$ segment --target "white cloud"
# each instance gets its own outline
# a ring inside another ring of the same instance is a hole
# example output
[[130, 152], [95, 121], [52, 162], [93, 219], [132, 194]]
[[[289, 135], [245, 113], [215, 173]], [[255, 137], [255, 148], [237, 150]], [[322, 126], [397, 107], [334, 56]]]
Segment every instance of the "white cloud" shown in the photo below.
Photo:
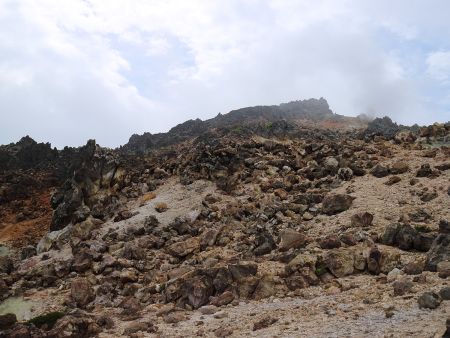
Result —
[[430, 76], [439, 81], [447, 83], [450, 81], [450, 51], [436, 51], [429, 54], [426, 61], [428, 67], [427, 72]]
[[[133, 132], [163, 131], [189, 118], [208, 118], [231, 109], [254, 104], [273, 104], [296, 99], [325, 96], [337, 113], [353, 115], [364, 112], [391, 114], [401, 122], [408, 123], [450, 119], [444, 99], [435, 101], [442, 104], [431, 106], [430, 89], [448, 84], [450, 71], [448, 52], [423, 52], [421, 44], [433, 44], [435, 50], [450, 48], [442, 37], [450, 34], [450, 24], [445, 15], [450, 8], [446, 1], [434, 0], [432, 6], [425, 2], [400, 0], [393, 3], [389, 1], [323, 0], [313, 2], [304, 0], [189, 0], [133, 0], [64, 0], [0, 0], [0, 109], [2, 116], [0, 143], [13, 141], [28, 133], [40, 140], [51, 141], [59, 146], [82, 144], [89, 137], [94, 137], [102, 144], [114, 146], [124, 143]], [[405, 50], [403, 44], [419, 45], [411, 56], [411, 49]]]

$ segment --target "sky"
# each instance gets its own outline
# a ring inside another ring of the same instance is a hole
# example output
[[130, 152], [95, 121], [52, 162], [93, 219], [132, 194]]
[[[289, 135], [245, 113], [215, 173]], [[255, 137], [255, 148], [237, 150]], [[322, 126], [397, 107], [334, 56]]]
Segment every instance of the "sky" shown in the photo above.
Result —
[[114, 147], [126, 143], [132, 134], [165, 132], [177, 124], [195, 118], [207, 119], [234, 109], [255, 105], [277, 104], [307, 98], [326, 98], [335, 113], [352, 116], [363, 113], [378, 116], [388, 115], [402, 124], [445, 122], [450, 119], [450, 1], [443, 0], [188, 0], [0, 0], [0, 144], [14, 143], [26, 134], [41, 142], [50, 142], [56, 147], [84, 145], [91, 137], [104, 146]]

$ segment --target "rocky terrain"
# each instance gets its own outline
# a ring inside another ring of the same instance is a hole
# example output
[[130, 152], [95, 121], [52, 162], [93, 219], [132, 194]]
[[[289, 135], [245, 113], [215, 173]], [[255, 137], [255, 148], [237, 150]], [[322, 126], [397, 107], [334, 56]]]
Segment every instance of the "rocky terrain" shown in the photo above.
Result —
[[83, 147], [57, 150], [26, 137], [17, 143], [0, 147], [0, 337], [382, 337], [450, 337], [450, 123], [419, 127], [399, 126], [386, 117], [370, 121], [333, 114], [324, 99], [313, 99], [274, 106], [247, 107], [204, 121], [188, 121], [163, 134], [132, 135], [128, 144], [116, 149], [103, 148], [91, 140]]

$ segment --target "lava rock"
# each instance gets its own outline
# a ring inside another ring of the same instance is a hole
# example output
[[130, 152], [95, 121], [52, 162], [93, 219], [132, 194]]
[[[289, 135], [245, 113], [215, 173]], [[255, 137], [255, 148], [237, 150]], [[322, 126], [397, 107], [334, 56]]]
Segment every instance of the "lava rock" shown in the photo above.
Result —
[[427, 177], [431, 176], [432, 172], [432, 170], [429, 164], [427, 163], [422, 165], [418, 171], [417, 170], [416, 177]]
[[391, 166], [390, 170], [391, 174], [396, 175], [403, 174], [409, 171], [409, 165], [405, 162], [401, 161], [397, 161]]
[[176, 257], [182, 258], [200, 249], [200, 238], [194, 237], [192, 237], [184, 241], [174, 243], [168, 247], [166, 249], [168, 253]]
[[326, 214], [331, 215], [339, 213], [349, 209], [351, 206], [354, 199], [352, 196], [344, 194], [329, 194], [322, 200], [322, 211]]
[[419, 308], [436, 309], [440, 304], [442, 300], [441, 299], [438, 294], [429, 291], [424, 293], [418, 298], [418, 302]]
[[341, 247], [341, 242], [338, 236], [336, 235], [331, 235], [324, 238], [319, 241], [319, 244], [322, 249], [332, 249]]
[[9, 329], [14, 326], [14, 325], [17, 321], [16, 315], [12, 313], [7, 313], [9, 314], [0, 315], [0, 330], [5, 330]]
[[446, 286], [447, 287], [443, 287], [439, 292], [439, 295], [442, 300], [450, 300], [450, 287]]
[[336, 249], [327, 252], [324, 257], [324, 262], [326, 266], [335, 277], [340, 278], [345, 276], [350, 275], [354, 272], [354, 257], [353, 252], [347, 249]]
[[95, 294], [93, 289], [89, 281], [85, 278], [78, 278], [73, 280], [72, 279], [70, 293], [71, 299], [75, 302], [78, 307], [82, 308], [84, 307], [95, 299]]
[[290, 229], [286, 229], [280, 232], [280, 237], [279, 250], [282, 251], [286, 251], [292, 248], [297, 249], [305, 246], [307, 242], [307, 239], [305, 235], [294, 230]]
[[374, 218], [373, 214], [372, 214], [368, 212], [363, 212], [355, 214], [351, 217], [351, 223], [352, 227], [367, 227], [372, 225], [373, 219]]
[[372, 168], [370, 172], [372, 175], [378, 178], [382, 178], [388, 176], [390, 172], [388, 167], [384, 166], [380, 164], [378, 164]]

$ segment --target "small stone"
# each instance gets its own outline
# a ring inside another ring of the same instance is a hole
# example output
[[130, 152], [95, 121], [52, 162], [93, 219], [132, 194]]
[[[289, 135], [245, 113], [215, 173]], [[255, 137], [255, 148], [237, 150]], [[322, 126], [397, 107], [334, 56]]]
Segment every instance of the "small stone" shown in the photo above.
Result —
[[401, 269], [395, 268], [389, 272], [387, 276], [387, 280], [390, 282], [395, 280], [404, 273], [400, 270]]
[[172, 323], [170, 324], [177, 323], [183, 321], [187, 319], [184, 313], [180, 312], [173, 312], [166, 314], [164, 317], [164, 322], [167, 323]]
[[446, 330], [443, 336], [441, 337], [444, 338], [450, 338], [450, 319], [449, 317], [446, 321]]
[[433, 200], [438, 197], [438, 195], [436, 191], [429, 191], [425, 192], [421, 195], [420, 200], [423, 202], [429, 202]]
[[341, 243], [337, 235], [331, 235], [319, 241], [319, 244], [322, 249], [332, 249], [341, 247]]
[[225, 291], [225, 292], [211, 299], [210, 304], [220, 307], [232, 303], [235, 298], [232, 292], [230, 291]]
[[398, 176], [392, 176], [383, 184], [390, 186], [395, 184], [401, 181], [401, 178]]
[[390, 306], [384, 309], [385, 313], [385, 317], [388, 318], [392, 318], [394, 316], [395, 312], [395, 308], [394, 306]]
[[439, 272], [441, 272], [450, 271], [450, 261], [442, 261], [438, 263], [437, 263], [436, 267], [436, 271]]
[[315, 216], [308, 212], [305, 212], [302, 217], [303, 217], [303, 220], [308, 221], [313, 219], [314, 217]]
[[228, 313], [227, 313], [223, 311], [220, 311], [214, 314], [214, 318], [219, 319], [227, 318], [228, 317]]
[[278, 319], [271, 317], [266, 317], [254, 323], [253, 327], [253, 331], [256, 331], [261, 329], [266, 328], [278, 321]]
[[158, 202], [160, 203], [156, 203], [155, 208], [156, 211], [160, 213], [164, 212], [168, 210], [168, 208], [167, 204], [163, 202]]
[[218, 309], [216, 306], [212, 305], [206, 305], [204, 306], [203, 306], [198, 309], [201, 314], [206, 315], [210, 315], [215, 313], [219, 310]]
[[192, 237], [184, 241], [174, 243], [168, 247], [166, 249], [168, 253], [174, 256], [179, 258], [184, 257], [200, 249], [200, 239], [196, 237]]
[[134, 322], [127, 326], [122, 334], [126, 336], [130, 336], [133, 334], [141, 331], [142, 332], [148, 332], [150, 333], [155, 332], [155, 327], [149, 323], [138, 322]]

